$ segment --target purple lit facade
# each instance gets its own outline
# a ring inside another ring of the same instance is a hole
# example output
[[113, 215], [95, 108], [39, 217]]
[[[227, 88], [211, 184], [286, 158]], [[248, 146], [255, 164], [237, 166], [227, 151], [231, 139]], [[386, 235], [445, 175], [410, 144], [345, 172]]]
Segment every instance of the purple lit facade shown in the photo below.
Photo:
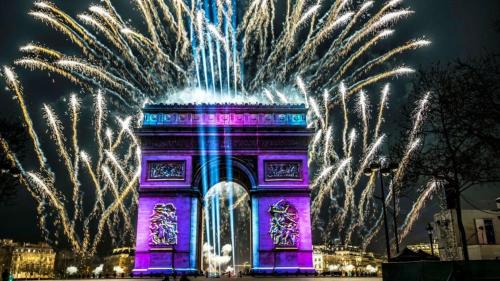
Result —
[[[307, 154], [311, 130], [306, 128], [306, 108], [302, 105], [148, 105], [144, 110], [144, 125], [135, 132], [141, 141], [142, 155], [142, 173], [140, 182], [135, 265], [134, 274], [169, 273], [174, 270], [178, 273], [192, 273], [200, 269], [201, 262], [202, 220], [202, 197], [211, 186], [221, 181], [234, 181], [245, 187], [250, 194], [252, 215], [251, 230], [252, 270], [257, 273], [313, 272], [310, 206], [310, 193], [308, 177]], [[169, 211], [175, 208], [175, 243], [152, 244], [152, 229], [163, 231], [159, 234], [168, 237], [167, 241], [174, 241], [170, 236], [173, 232], [173, 221], [162, 222], [152, 215], [158, 206], [169, 206]], [[287, 214], [272, 212], [272, 206], [277, 210], [288, 210]], [[293, 233], [293, 241], [285, 236]], [[168, 225], [164, 229], [157, 225]]]

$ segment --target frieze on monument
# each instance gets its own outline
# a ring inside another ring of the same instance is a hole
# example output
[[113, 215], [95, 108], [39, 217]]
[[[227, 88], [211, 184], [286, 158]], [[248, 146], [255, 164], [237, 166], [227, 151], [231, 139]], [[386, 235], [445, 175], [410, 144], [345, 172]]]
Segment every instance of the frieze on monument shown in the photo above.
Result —
[[148, 161], [148, 180], [184, 180], [185, 176], [186, 162], [184, 161]]
[[264, 173], [266, 181], [281, 180], [302, 180], [302, 161], [264, 161]]
[[302, 127], [306, 125], [306, 113], [303, 109], [303, 105], [244, 105], [226, 104], [208, 105], [202, 104], [198, 105], [190, 104], [184, 105], [174, 104], [172, 105], [147, 105], [144, 109], [144, 113], [143, 126], [171, 126], [180, 127], [184, 126], [188, 127], [207, 126], [241, 127], [248, 126], [283, 126]]

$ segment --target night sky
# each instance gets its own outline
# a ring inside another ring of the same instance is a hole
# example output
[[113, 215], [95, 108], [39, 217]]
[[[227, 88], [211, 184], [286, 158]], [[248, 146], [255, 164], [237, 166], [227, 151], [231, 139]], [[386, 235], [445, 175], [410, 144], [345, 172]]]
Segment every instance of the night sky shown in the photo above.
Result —
[[[414, 15], [396, 25], [396, 36], [390, 40], [393, 44], [424, 35], [434, 43], [430, 47], [408, 53], [400, 57], [400, 61], [415, 68], [426, 67], [437, 61], [448, 62], [456, 58], [472, 57], [481, 53], [485, 50], [500, 51], [500, 31], [495, 31], [494, 22], [499, 22], [496, 29], [500, 29], [500, 0], [413, 0], [403, 2], [416, 11]], [[20, 57], [18, 47], [29, 42], [41, 42], [58, 50], [71, 52], [70, 44], [58, 33], [27, 15], [32, 6], [33, 0], [0, 0], [0, 65], [11, 65], [13, 60]], [[16, 198], [4, 206], [0, 206], [0, 238], [12, 238], [19, 241], [40, 241], [40, 234], [36, 224], [35, 204], [25, 190], [20, 189]], [[26, 99], [33, 113], [39, 115], [42, 102], [50, 103], [60, 101], [61, 97], [73, 91], [78, 91], [77, 87], [57, 77], [41, 72], [32, 72], [16, 67], [17, 72], [25, 89]], [[483, 187], [470, 190], [465, 196], [477, 205], [493, 209], [495, 196], [500, 196], [499, 192], [495, 192], [493, 187]], [[398, 80], [393, 86], [393, 96], [390, 110], [397, 113], [405, 101], [407, 84], [411, 81], [411, 77]], [[0, 93], [0, 115], [9, 119], [17, 114], [17, 104], [10, 98], [11, 94], [1, 88]], [[91, 4], [99, 1], [74, 1], [52, 0], [59, 6], [64, 8], [71, 16], [83, 11]], [[417, 224], [414, 232], [408, 239], [407, 243], [427, 241], [424, 227]], [[432, 214], [436, 209], [438, 203], [434, 202], [423, 211], [422, 223], [429, 221]], [[121, 0], [119, 11], [130, 11], [129, 1]], [[46, 131], [40, 127], [39, 132]]]

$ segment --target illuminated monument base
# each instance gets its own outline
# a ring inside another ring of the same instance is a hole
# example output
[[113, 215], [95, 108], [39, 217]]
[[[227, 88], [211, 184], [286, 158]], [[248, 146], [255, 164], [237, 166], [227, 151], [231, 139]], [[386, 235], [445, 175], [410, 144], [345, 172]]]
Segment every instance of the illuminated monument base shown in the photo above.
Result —
[[222, 181], [233, 181], [245, 187], [250, 195], [251, 221], [251, 268], [254, 273], [313, 273], [310, 206], [310, 192], [308, 178], [307, 153], [311, 130], [306, 128], [306, 109], [301, 105], [274, 106], [260, 105], [148, 105], [144, 110], [144, 125], [135, 132], [141, 141], [142, 155], [142, 172], [139, 189], [139, 200], [134, 275], [141, 275], [170, 273], [175, 270], [177, 274], [198, 272], [202, 267], [201, 243], [204, 218], [202, 199], [210, 186]]

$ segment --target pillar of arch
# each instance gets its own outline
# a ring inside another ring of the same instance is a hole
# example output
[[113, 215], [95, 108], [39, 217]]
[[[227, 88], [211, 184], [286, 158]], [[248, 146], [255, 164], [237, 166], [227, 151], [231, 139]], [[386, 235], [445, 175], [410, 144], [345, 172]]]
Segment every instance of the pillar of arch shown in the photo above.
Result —
[[165, 273], [193, 273], [200, 270], [201, 260], [202, 199], [209, 187], [221, 181], [233, 181], [245, 187], [250, 194], [251, 218], [251, 270], [256, 273], [280, 273], [313, 272], [310, 206], [310, 195], [307, 160], [308, 146], [312, 131], [306, 127], [306, 108], [302, 105], [236, 105], [228, 104], [206, 105], [149, 105], [145, 107], [143, 125], [136, 132], [141, 144], [142, 168], [139, 190], [135, 266], [133, 271], [135, 275]]

